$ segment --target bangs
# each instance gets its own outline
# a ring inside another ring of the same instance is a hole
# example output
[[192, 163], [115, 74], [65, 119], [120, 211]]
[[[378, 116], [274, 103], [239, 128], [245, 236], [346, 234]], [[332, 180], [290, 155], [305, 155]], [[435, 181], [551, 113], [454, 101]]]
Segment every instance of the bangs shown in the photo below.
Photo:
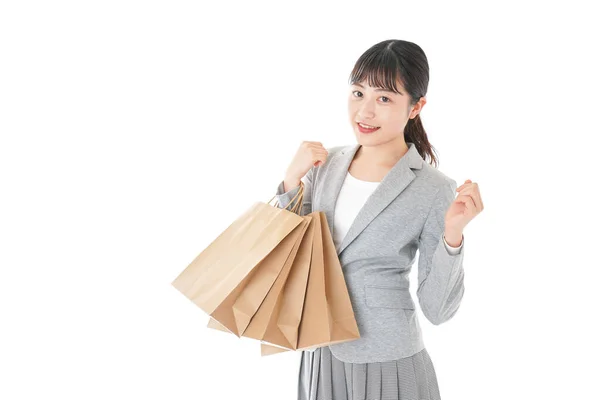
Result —
[[359, 59], [350, 76], [350, 84], [362, 83], [366, 78], [368, 84], [373, 87], [383, 88], [398, 94], [402, 94], [397, 87], [397, 82], [404, 84], [399, 73], [401, 69], [397, 59], [391, 51], [383, 51], [364, 55], [361, 59]]

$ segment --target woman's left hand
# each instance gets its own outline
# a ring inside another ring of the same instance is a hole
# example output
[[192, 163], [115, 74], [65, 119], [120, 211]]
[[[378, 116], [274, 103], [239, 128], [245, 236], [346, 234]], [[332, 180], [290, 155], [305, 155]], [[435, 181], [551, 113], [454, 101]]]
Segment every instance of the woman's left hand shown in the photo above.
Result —
[[478, 184], [468, 179], [460, 186], [456, 190], [459, 194], [450, 205], [445, 216], [445, 231], [448, 233], [462, 235], [463, 230], [468, 223], [484, 209], [484, 208], [479, 190]]

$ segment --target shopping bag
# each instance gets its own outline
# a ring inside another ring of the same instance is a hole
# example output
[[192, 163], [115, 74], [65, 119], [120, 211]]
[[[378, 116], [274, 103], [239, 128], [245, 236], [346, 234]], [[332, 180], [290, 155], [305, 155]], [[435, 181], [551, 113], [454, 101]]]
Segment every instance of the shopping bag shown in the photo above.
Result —
[[[256, 202], [200, 253], [172, 282], [173, 286], [209, 315], [213, 314], [224, 301], [233, 299], [230, 295], [238, 288], [246, 284], [255, 269], [304, 219], [295, 213], [260, 202]], [[243, 327], [245, 323], [231, 325], [227, 320], [219, 321], [234, 333], [239, 334], [239, 326]], [[243, 316], [242, 319], [247, 319], [243, 306], [238, 314]], [[273, 265], [268, 262], [262, 265]]]
[[[287, 306], [275, 307], [272, 313], [269, 308], [266, 312], [272, 314], [272, 321], [262, 338], [261, 355], [265, 356], [288, 350], [304, 350], [353, 340], [360, 338], [360, 334], [341, 267], [324, 212], [314, 212], [308, 215], [313, 217], [305, 237], [298, 254], [306, 253], [309, 257], [309, 274], [289, 274], [282, 299], [287, 299]], [[294, 283], [304, 288], [298, 291], [292, 290]], [[301, 319], [297, 320], [295, 311], [300, 311]], [[307, 242], [309, 246], [306, 252], [303, 247]], [[256, 317], [259, 315], [262, 309], [262, 304]], [[276, 316], [277, 324], [272, 324]], [[294, 263], [292, 270], [297, 267]], [[286, 276], [282, 270], [282, 277]]]
[[[283, 261], [290, 262], [294, 259], [294, 254], [290, 255], [291, 249], [295, 253], [308, 222], [301, 223], [277, 245], [241, 283], [223, 300], [211, 314], [207, 327], [232, 333], [239, 337], [244, 332], [257, 309], [264, 299], [285, 264]], [[258, 337], [265, 330], [259, 326], [258, 321], [254, 321], [253, 333], [246, 335]], [[302, 200], [304, 188], [303, 184], [288, 206], [293, 204], [296, 199]], [[301, 202], [297, 202], [290, 211], [295, 215], [299, 213]], [[231, 229], [237, 229], [236, 225], [232, 224]], [[276, 197], [273, 196], [267, 205]]]
[[[309, 279], [306, 285], [304, 305], [298, 333], [298, 341], [296, 346], [290, 346], [268, 336], [264, 339], [271, 339], [270, 343], [261, 342], [261, 356], [275, 354], [288, 350], [305, 350], [353, 340], [360, 338], [360, 333], [355, 319], [351, 302], [335, 246], [328, 226], [326, 217], [323, 212], [313, 212], [308, 216], [315, 216], [313, 225], [315, 229], [312, 238], [312, 243]], [[283, 326], [289, 314], [281, 313], [278, 317]]]
[[326, 327], [329, 328], [329, 335], [328, 344], [332, 344], [350, 341], [360, 338], [360, 334], [342, 268], [330, 230], [327, 224], [326, 214], [320, 212], [323, 252], [325, 284], [325, 296], [327, 300], [328, 310], [328, 323]]
[[[269, 342], [294, 350], [297, 346], [298, 328], [302, 314], [310, 265], [310, 261], [314, 228], [314, 216], [305, 216], [304, 234], [292, 253], [290, 259], [286, 264], [276, 282], [253, 318], [247, 330], [243, 336]], [[282, 320], [278, 318], [283, 315], [287, 318]]]
[[360, 337], [342, 270], [324, 212], [315, 211], [307, 216], [300, 216], [304, 186], [301, 181], [301, 187], [295, 198], [285, 207], [272, 207], [269, 203], [257, 203], [235, 221], [214, 241], [173, 281], [173, 285], [202, 309], [210, 315], [207, 327], [236, 335], [257, 339], [261, 342], [261, 355], [277, 354], [285, 351], [307, 349], [356, 339]]
[[273, 285], [282, 273], [282, 269], [293, 260], [297, 244], [302, 238], [306, 223], [302, 222], [289, 234], [265, 257], [215, 310], [211, 315], [234, 334], [239, 337], [244, 333], [254, 315], [272, 289]]
[[297, 349], [311, 348], [354, 340], [360, 337], [344, 276], [327, 223], [325, 213], [317, 212], [316, 225], [323, 229], [316, 229], [316, 234], [313, 241], [313, 253], [304, 308], [298, 334], [299, 338]]

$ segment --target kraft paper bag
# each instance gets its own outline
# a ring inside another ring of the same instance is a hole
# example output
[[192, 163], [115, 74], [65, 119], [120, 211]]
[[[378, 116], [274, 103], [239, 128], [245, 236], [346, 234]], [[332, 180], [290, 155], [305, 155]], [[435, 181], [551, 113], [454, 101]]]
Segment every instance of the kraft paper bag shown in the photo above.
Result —
[[324, 212], [315, 211], [307, 216], [300, 216], [304, 186], [301, 181], [301, 189], [286, 208], [272, 207], [269, 203], [256, 203], [236, 220], [203, 251], [192, 262], [171, 284], [211, 316], [207, 327], [240, 336], [253, 338], [261, 341], [261, 356], [275, 354], [291, 350], [302, 350], [355, 339], [360, 337], [342, 270]]
[[323, 253], [323, 234], [321, 228], [321, 220], [317, 213], [317, 218], [314, 218], [315, 226], [315, 232], [312, 243], [312, 255], [304, 305], [301, 321], [298, 329], [299, 333], [298, 346], [301, 349], [325, 343], [330, 340], [330, 334], [328, 326], [329, 321], [328, 314], [328, 307], [326, 295], [325, 269]]
[[[316, 223], [319, 217], [318, 213], [313, 213], [306, 217], [310, 218], [309, 233], [307, 233], [295, 258], [292, 270], [289, 275], [278, 311], [273, 317], [264, 339], [275, 344], [280, 344], [291, 349], [297, 349], [298, 345], [299, 326], [302, 318], [306, 296], [312, 256], [313, 251], [312, 246], [318, 225]], [[274, 336], [275, 332], [281, 333], [286, 340], [280, 342], [276, 341]]]
[[[252, 320], [244, 336], [266, 341], [270, 344], [276, 344], [291, 349], [295, 349], [297, 345], [298, 328], [301, 318], [309, 270], [312, 245], [312, 238], [314, 234], [314, 216], [305, 216], [306, 225], [304, 229], [304, 234], [296, 249], [294, 258], [285, 266], [272, 289]], [[279, 317], [283, 315], [287, 316], [282, 324]]]
[[[302, 315], [298, 332], [298, 339], [297, 344], [278, 341], [267, 335], [264, 337], [269, 343], [261, 343], [261, 355], [265, 356], [282, 352], [288, 350], [304, 350], [354, 340], [361, 337], [354, 314], [342, 269], [324, 212], [313, 212], [308, 216], [314, 216], [314, 220], [309, 229], [313, 228], [312, 241], [312, 247], [310, 254], [309, 282], [305, 275], [297, 280], [300, 285], [306, 285], [304, 294], [294, 294], [290, 291], [290, 305], [294, 303], [293, 298], [297, 296], [299, 303], [305, 303], [306, 307], [302, 307]], [[278, 318], [278, 325], [286, 326], [288, 321], [295, 322], [292, 311], [288, 308], [286, 312], [280, 311]], [[290, 274], [290, 285], [295, 278]]]
[[[281, 306], [285, 301], [286, 294], [290, 287], [290, 274], [296, 275], [304, 270], [304, 274], [308, 276], [308, 268], [311, 266], [305, 261], [303, 266], [301, 261], [307, 259], [302, 254], [310, 250], [311, 243], [307, 243], [307, 235], [311, 235], [310, 225], [312, 217], [302, 217], [304, 221], [298, 229], [301, 229], [301, 234], [279, 276], [258, 310], [250, 322], [248, 328], [243, 334], [243, 336], [255, 339], [262, 340], [266, 339], [270, 335], [274, 335], [286, 345], [288, 341], [284, 339], [283, 334], [277, 326], [277, 316], [280, 312]], [[296, 306], [301, 310], [302, 304]], [[306, 288], [306, 283], [302, 286]], [[298, 315], [299, 320], [302, 315]]]
[[263, 259], [273, 251], [281, 241], [285, 238], [303, 221], [303, 217], [284, 209], [277, 208], [265, 203], [257, 202], [239, 217], [205, 249], [177, 276], [172, 285], [205, 312], [211, 315], [260, 263]]
[[266, 356], [283, 352], [289, 351], [289, 349], [275, 346], [263, 343], [261, 343], [261, 356]]
[[[283, 352], [289, 351], [290, 349], [285, 348], [263, 343], [261, 343], [261, 356], [266, 356]], [[213, 329], [221, 331], [228, 333], [233, 333], [230, 331], [213, 318], [210, 318], [207, 327]]]
[[211, 317], [210, 319], [209, 317], [209, 322], [207, 326], [209, 328], [221, 331], [228, 333], [233, 333], [224, 326], [218, 322], [218, 321]]
[[270, 293], [275, 282], [281, 275], [283, 269], [293, 261], [297, 247], [301, 240], [307, 223], [303, 221], [276, 246], [252, 271], [217, 308], [210, 316], [215, 319], [238, 337], [244, 333], [253, 317], [263, 302], [268, 293]]
[[[249, 323], [280, 273], [286, 262], [291, 262], [295, 256], [289, 252], [295, 252], [305, 230], [304, 220], [301, 216], [300, 222], [289, 235], [288, 235], [263, 259], [251, 271], [216, 308], [211, 314], [207, 327], [232, 333], [239, 337], [246, 329]], [[303, 196], [303, 183], [299, 191], [289, 204], [293, 204], [298, 199], [290, 214], [297, 215]], [[227, 230], [235, 233], [250, 217], [242, 216], [231, 225]], [[228, 242], [232, 247], [227, 249], [223, 248], [224, 252], [239, 251], [239, 247], [236, 247], [234, 241]], [[288, 213], [287, 208], [273, 208], [273, 210], [285, 210], [284, 213]], [[266, 203], [270, 206], [271, 201], [277, 196], [273, 196], [270, 201]], [[219, 252], [220, 248], [216, 248], [215, 253]], [[230, 268], [229, 264], [224, 267]], [[260, 232], [264, 234], [268, 232]], [[191, 269], [192, 265], [187, 269]]]
[[[247, 331], [242, 335], [261, 340], [261, 356], [271, 355], [291, 350], [303, 350], [356, 339], [360, 336], [340, 263], [325, 215], [321, 212], [314, 212], [305, 217], [310, 221], [289, 271], [284, 267], [280, 276], [252, 319]], [[286, 281], [283, 286], [280, 281]]]
[[330, 336], [328, 344], [334, 344], [354, 340], [360, 338], [360, 334], [356, 320], [347, 286], [341, 265], [330, 230], [327, 225], [327, 220], [324, 213], [320, 213], [323, 239], [323, 254], [325, 269], [325, 285], [326, 297], [328, 301], [329, 318]]
[[[360, 336], [342, 269], [328, 225], [325, 213], [316, 211], [308, 215], [313, 216], [314, 230], [312, 245], [310, 268], [301, 320], [298, 329], [298, 337], [297, 346], [291, 346], [292, 350], [304, 350], [354, 340], [361, 337]], [[279, 322], [286, 321], [286, 315], [282, 313], [279, 316]], [[284, 344], [275, 342], [269, 342], [284, 347], [289, 347]]]

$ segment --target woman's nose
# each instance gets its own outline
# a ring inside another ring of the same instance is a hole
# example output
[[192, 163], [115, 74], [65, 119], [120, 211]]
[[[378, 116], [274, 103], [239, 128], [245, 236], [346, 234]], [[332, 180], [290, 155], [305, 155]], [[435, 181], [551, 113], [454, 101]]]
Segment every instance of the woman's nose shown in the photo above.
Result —
[[375, 117], [374, 116], [374, 105], [373, 105], [368, 102], [364, 102], [361, 106], [358, 113], [360, 117], [367, 119]]
[[369, 120], [374, 118], [374, 112], [368, 109], [361, 109], [358, 114], [361, 121], [365, 122]]

